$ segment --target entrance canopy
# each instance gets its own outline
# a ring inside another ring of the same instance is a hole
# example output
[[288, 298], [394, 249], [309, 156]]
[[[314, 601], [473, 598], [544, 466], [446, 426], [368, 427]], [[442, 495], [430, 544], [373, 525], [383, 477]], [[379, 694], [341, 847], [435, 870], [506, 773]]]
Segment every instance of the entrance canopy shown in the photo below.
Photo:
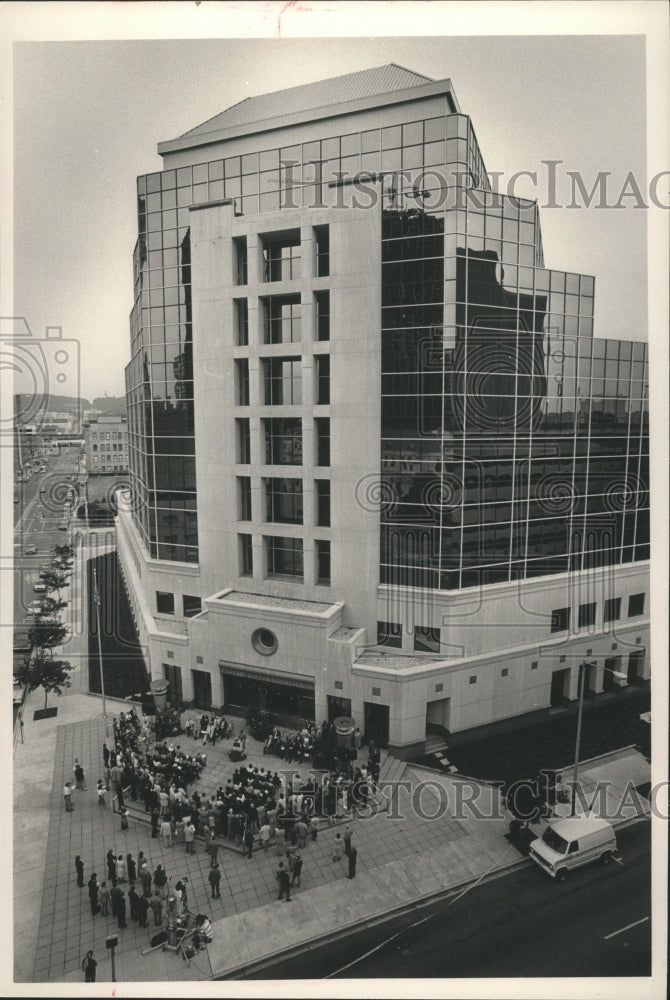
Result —
[[261, 670], [219, 661], [219, 667], [224, 675], [243, 678], [282, 686], [299, 688], [313, 693], [315, 686], [314, 678], [289, 675], [283, 672], [279, 673], [274, 671], [265, 672]]

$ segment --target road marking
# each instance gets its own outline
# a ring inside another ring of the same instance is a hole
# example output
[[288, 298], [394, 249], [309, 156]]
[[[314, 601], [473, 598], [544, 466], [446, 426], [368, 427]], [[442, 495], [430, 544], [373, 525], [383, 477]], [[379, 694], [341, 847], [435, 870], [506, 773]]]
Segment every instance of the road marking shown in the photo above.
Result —
[[641, 924], [649, 920], [649, 916], [640, 919], [605, 936], [603, 940], [607, 940], [625, 931]]

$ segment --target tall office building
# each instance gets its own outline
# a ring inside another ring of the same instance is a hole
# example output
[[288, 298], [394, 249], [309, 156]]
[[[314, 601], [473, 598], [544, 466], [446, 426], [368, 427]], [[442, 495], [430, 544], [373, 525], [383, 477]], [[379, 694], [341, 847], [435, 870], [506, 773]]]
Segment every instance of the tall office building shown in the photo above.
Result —
[[430, 733], [463, 740], [487, 727], [574, 701], [582, 662], [590, 693], [649, 681], [646, 344], [593, 338], [594, 278], [545, 268], [537, 203], [492, 192], [472, 124], [460, 109], [451, 84], [389, 65], [242, 101], [160, 148], [164, 170], [138, 178], [138, 239], [134, 255], [135, 302], [131, 317], [131, 359], [126, 371], [130, 467], [134, 489], [118, 519], [118, 546], [128, 592], [153, 677], [168, 678], [172, 697], [213, 708], [258, 706], [289, 720], [321, 719], [350, 714], [365, 732], [404, 757], [420, 756]]

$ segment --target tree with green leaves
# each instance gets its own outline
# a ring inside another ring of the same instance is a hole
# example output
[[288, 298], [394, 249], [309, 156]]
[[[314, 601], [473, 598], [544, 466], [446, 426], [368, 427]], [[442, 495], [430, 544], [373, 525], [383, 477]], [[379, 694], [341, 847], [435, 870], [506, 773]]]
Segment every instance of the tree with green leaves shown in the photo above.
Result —
[[27, 685], [29, 693], [40, 687], [44, 688], [45, 696], [44, 710], [46, 710], [49, 692], [53, 692], [60, 695], [63, 689], [72, 685], [69, 675], [73, 668], [71, 664], [64, 660], [55, 660], [45, 656], [44, 650], [40, 650], [35, 657], [19, 666], [15, 671], [15, 677], [21, 685]]
[[59, 601], [61, 596], [60, 590], [70, 585], [66, 574], [55, 569], [45, 572], [42, 579], [49, 591], [57, 590]]

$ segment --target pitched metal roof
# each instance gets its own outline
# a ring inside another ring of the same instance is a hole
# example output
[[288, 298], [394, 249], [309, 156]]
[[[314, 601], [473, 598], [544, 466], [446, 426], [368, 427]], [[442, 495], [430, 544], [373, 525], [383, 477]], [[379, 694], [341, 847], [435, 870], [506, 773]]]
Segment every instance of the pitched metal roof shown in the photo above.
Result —
[[248, 98], [234, 105], [178, 137], [198, 136], [237, 126], [261, 122], [268, 119], [334, 105], [397, 90], [402, 90], [432, 82], [431, 78], [408, 70], [392, 62], [386, 65]]

